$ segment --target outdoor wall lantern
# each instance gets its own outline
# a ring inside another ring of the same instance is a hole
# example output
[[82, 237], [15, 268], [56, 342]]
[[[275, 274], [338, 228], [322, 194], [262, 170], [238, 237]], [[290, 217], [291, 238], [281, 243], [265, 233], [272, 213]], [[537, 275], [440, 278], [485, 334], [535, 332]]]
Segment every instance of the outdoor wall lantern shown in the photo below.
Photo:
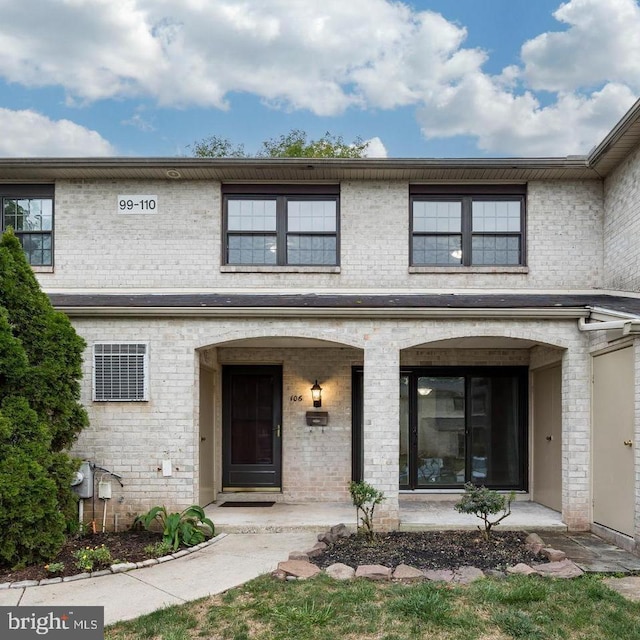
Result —
[[317, 408], [321, 407], [322, 403], [322, 388], [318, 383], [317, 378], [314, 384], [311, 388], [311, 392], [313, 403], [313, 407]]

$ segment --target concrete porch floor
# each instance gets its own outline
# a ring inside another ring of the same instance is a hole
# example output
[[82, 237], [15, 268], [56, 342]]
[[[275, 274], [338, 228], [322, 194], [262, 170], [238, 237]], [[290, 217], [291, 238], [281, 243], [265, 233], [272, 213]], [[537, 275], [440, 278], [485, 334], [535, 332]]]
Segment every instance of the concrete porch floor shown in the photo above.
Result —
[[[234, 500], [226, 497], [205, 507], [206, 515], [213, 520], [217, 531], [231, 533], [246, 533], [309, 530], [321, 531], [342, 522], [355, 530], [356, 520], [355, 508], [349, 503], [300, 503], [296, 504], [277, 502], [271, 507], [220, 507], [224, 500]], [[415, 530], [474, 529], [482, 522], [474, 516], [460, 514], [454, 510], [454, 501], [419, 502], [400, 499], [400, 530]], [[499, 525], [499, 530], [567, 531], [567, 526], [561, 521], [561, 514], [537, 503], [524, 501], [512, 503], [512, 514]]]

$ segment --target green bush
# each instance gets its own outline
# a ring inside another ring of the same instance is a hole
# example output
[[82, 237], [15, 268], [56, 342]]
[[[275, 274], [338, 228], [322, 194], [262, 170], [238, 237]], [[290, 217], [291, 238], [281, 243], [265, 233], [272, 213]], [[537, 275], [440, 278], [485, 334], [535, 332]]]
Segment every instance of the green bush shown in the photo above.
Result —
[[199, 505], [192, 505], [180, 513], [176, 512], [169, 514], [165, 506], [156, 506], [146, 513], [136, 517], [132, 526], [140, 524], [149, 531], [156, 522], [162, 527], [163, 540], [171, 549], [176, 550], [180, 545], [191, 546], [201, 543], [208, 537], [212, 537], [215, 533], [215, 528], [213, 522], [205, 516], [204, 510]]
[[374, 522], [373, 518], [376, 505], [380, 504], [385, 499], [384, 493], [376, 489], [371, 485], [363, 480], [359, 482], [351, 482], [349, 488], [353, 504], [356, 508], [356, 515], [358, 532], [362, 534], [369, 540], [373, 540], [374, 534]]
[[16, 236], [9, 229], [0, 241], [0, 563], [16, 566], [48, 560], [55, 556], [63, 544], [67, 522], [75, 516], [77, 501], [71, 487], [72, 476], [80, 463], [65, 453], [88, 422], [86, 412], [79, 403], [82, 354], [85, 343], [75, 332], [67, 317], [53, 309], [48, 298], [41, 290]]
[[103, 544], [92, 548], [88, 546], [84, 549], [81, 549], [73, 552], [73, 556], [75, 560], [76, 567], [81, 570], [86, 572], [108, 567], [112, 561], [111, 551]]
[[[511, 504], [515, 497], [513, 492], [507, 496], [501, 494], [494, 490], [490, 490], [483, 486], [478, 487], [469, 482], [464, 485], [465, 492], [459, 501], [454, 507], [458, 512], [475, 515], [483, 521], [484, 525], [484, 530], [478, 527], [482, 532], [486, 540], [490, 540], [491, 536], [491, 529], [511, 514]], [[493, 521], [489, 519], [489, 515], [494, 515], [502, 511], [503, 512], [501, 516]]]

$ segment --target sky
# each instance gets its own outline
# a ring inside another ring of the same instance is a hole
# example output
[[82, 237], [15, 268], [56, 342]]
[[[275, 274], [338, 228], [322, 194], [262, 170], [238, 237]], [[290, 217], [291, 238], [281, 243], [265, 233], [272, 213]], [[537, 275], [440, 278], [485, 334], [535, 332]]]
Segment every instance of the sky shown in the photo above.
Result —
[[192, 143], [214, 135], [242, 144], [248, 153], [257, 153], [262, 142], [299, 128], [315, 139], [328, 132], [350, 142], [358, 138], [369, 141], [368, 155], [376, 157], [501, 157], [586, 155], [640, 96], [640, 0], [349, 0], [0, 0], [0, 157], [190, 156]]

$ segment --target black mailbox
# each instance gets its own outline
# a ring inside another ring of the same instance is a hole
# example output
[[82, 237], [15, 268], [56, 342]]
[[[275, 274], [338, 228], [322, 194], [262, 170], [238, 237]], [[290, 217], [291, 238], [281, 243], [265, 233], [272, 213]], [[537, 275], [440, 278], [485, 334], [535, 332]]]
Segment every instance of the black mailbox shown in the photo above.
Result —
[[328, 412], [308, 411], [306, 414], [306, 425], [314, 427], [312, 426], [324, 427], [328, 425]]

